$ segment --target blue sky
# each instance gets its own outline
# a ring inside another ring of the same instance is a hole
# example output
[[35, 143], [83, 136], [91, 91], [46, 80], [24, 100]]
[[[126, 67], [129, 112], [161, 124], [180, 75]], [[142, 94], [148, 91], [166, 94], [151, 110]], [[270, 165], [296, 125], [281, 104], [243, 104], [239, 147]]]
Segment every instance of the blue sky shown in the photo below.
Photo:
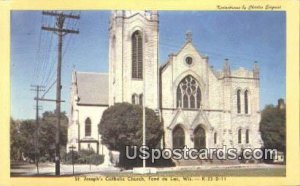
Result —
[[[276, 104], [279, 97], [285, 99], [285, 80], [286, 74], [285, 57], [285, 12], [211, 12], [199, 11], [195, 12], [177, 11], [160, 11], [159, 33], [160, 39], [159, 43], [160, 57], [160, 63], [164, 64], [169, 53], [178, 51], [185, 41], [185, 33], [190, 30], [193, 35], [193, 42], [201, 54], [209, 56], [209, 63], [216, 69], [222, 69], [225, 57], [229, 59], [231, 68], [235, 69], [241, 66], [252, 70], [254, 61], [258, 61], [261, 78], [260, 86], [261, 94], [260, 106], [262, 110], [266, 104]], [[14, 119], [30, 119], [35, 117], [34, 103], [33, 99], [35, 92], [30, 91], [30, 85], [42, 83], [48, 87], [52, 84], [55, 79], [57, 47], [57, 36], [48, 32], [41, 31], [41, 24], [54, 24], [54, 19], [48, 16], [42, 16], [41, 11], [13, 11], [11, 17], [11, 114]], [[80, 22], [70, 22], [66, 24], [80, 29], [80, 35], [67, 35], [64, 39], [64, 44], [62, 76], [62, 99], [67, 101], [61, 105], [63, 111], [69, 112], [69, 106], [71, 79], [71, 73], [73, 69], [90, 72], [108, 72], [108, 23], [110, 12], [106, 11], [80, 11]], [[55, 103], [42, 102], [43, 111], [55, 109]], [[45, 97], [50, 98], [55, 98], [55, 85]]]

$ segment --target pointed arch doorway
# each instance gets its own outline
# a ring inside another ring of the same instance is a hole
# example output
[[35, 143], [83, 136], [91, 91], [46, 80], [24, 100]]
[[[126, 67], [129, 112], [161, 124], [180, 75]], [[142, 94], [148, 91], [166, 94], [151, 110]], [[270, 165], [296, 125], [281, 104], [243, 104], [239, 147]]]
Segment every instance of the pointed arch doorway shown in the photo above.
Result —
[[185, 144], [185, 134], [183, 128], [179, 125], [178, 125], [173, 129], [172, 134], [172, 138], [173, 146], [174, 150], [176, 148], [184, 148]]
[[206, 147], [206, 134], [204, 128], [200, 126], [198, 126], [194, 131], [194, 148], [199, 149], [207, 148]]

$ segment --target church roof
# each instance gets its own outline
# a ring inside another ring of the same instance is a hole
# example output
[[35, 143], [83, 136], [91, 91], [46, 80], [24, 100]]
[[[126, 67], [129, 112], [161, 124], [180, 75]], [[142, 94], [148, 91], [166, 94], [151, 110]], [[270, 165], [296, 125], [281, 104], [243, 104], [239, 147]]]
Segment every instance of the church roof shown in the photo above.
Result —
[[77, 90], [79, 101], [78, 99], [78, 104], [101, 105], [108, 105], [108, 87], [109, 83], [108, 74], [100, 73], [79, 72], [76, 72], [76, 76]]
[[[180, 49], [175, 53], [172, 53], [168, 55], [171, 56], [178, 56], [180, 53], [181, 52], [189, 45], [194, 48], [197, 53], [198, 53], [201, 58], [209, 58], [206, 56], [202, 55], [199, 51], [194, 45], [195, 44], [193, 44], [191, 39], [187, 39], [186, 41]], [[167, 62], [164, 64], [160, 66], [160, 70], [162, 71], [169, 65], [171, 61], [170, 62], [170, 57]]]

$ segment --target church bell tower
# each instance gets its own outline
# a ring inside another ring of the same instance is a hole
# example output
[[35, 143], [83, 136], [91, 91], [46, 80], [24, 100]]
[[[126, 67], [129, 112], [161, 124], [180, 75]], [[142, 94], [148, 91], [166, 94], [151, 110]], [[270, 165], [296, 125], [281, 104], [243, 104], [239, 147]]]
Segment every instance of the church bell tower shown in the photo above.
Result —
[[116, 103], [127, 102], [135, 104], [142, 104], [145, 100], [145, 106], [154, 109], [158, 109], [158, 95], [159, 97], [158, 89], [159, 85], [158, 78], [158, 43], [159, 39], [158, 32], [158, 15], [157, 11], [130, 11], [119, 10], [115, 11], [112, 11], [109, 28], [109, 105], [112, 105]]

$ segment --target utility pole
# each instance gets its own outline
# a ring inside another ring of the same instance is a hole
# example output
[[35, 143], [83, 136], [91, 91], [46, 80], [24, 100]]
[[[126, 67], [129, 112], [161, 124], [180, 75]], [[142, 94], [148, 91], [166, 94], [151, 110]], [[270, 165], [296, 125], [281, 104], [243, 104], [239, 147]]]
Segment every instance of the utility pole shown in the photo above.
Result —
[[34, 142], [35, 150], [35, 161], [37, 169], [37, 174], [39, 174], [39, 146], [38, 142], [39, 134], [39, 109], [40, 111], [39, 102], [39, 94], [41, 91], [45, 91], [44, 88], [44, 86], [36, 85], [31, 85], [32, 88], [31, 91], [35, 91], [36, 93], [36, 98], [33, 100], [36, 100], [36, 123], [35, 138]]
[[72, 159], [73, 173], [74, 176], [74, 150], [76, 147], [72, 145], [72, 146], [69, 147], [70, 150], [71, 148], [71, 154], [72, 152], [71, 156], [72, 154]]
[[[146, 76], [145, 71], [146, 73], [145, 67], [143, 67], [143, 97], [142, 112], [143, 112], [142, 121], [143, 128], [142, 131], [143, 131], [142, 146], [146, 147]], [[145, 174], [146, 170], [146, 160], [144, 156], [143, 161], [143, 171]], [[144, 38], [145, 38], [143, 33], [143, 41], [145, 41]], [[143, 50], [145, 50], [144, 48]], [[144, 54], [144, 51], [143, 52]]]
[[53, 32], [58, 35], [58, 55], [57, 72], [56, 103], [56, 107], [57, 127], [55, 145], [55, 175], [60, 175], [60, 125], [61, 105], [61, 91], [62, 87], [61, 82], [61, 73], [62, 57], [63, 37], [67, 34], [79, 34], [79, 31], [70, 29], [64, 28], [65, 19], [67, 18], [74, 19], [80, 19], [80, 15], [66, 14], [62, 12], [44, 11], [42, 13], [43, 15], [52, 16], [56, 17], [56, 27], [42, 26], [42, 30]]

